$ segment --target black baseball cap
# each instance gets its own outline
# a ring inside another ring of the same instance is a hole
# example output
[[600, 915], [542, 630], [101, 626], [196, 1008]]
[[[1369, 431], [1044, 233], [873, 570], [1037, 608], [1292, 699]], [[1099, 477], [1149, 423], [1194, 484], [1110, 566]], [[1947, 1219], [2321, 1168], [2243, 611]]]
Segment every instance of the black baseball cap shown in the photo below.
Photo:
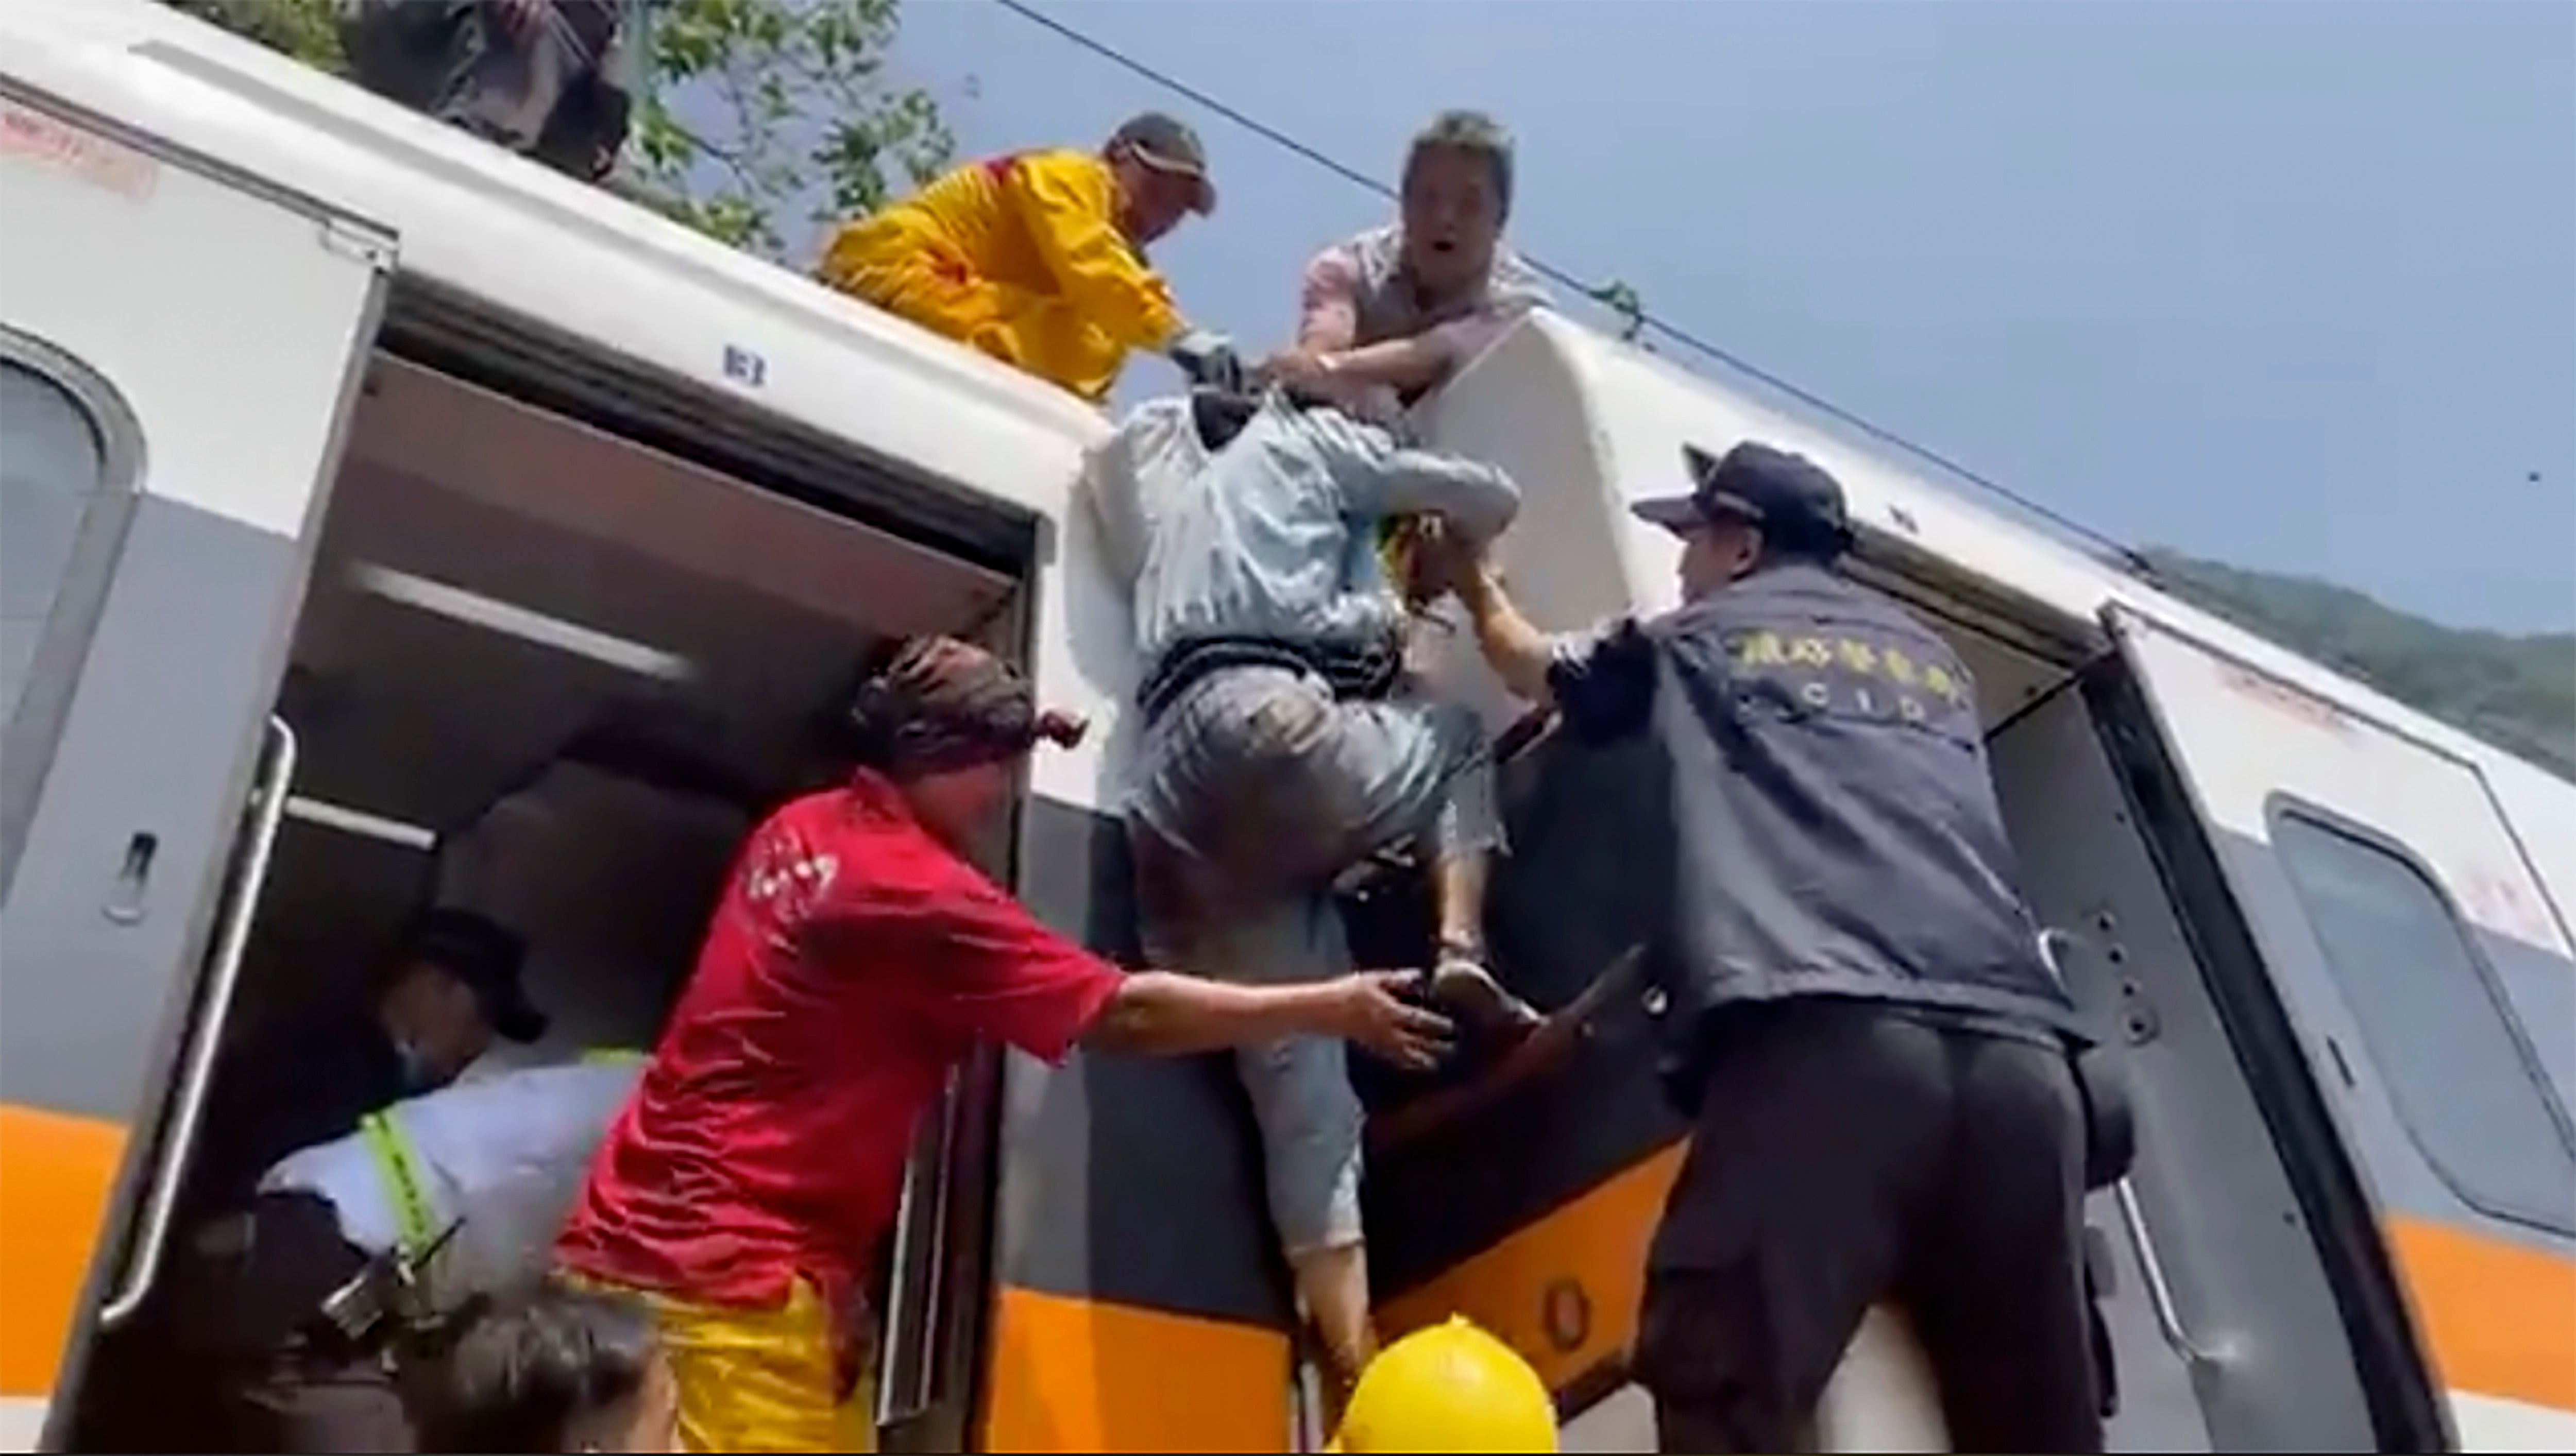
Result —
[[455, 907], [438, 907], [423, 912], [410, 923], [399, 942], [397, 961], [404, 964], [430, 963], [456, 978], [472, 991], [496, 1036], [521, 1045], [541, 1039], [550, 1020], [528, 1000], [521, 979], [526, 950], [523, 938], [486, 916]]
[[1747, 440], [1718, 457], [1696, 446], [1683, 446], [1684, 463], [1694, 486], [1688, 494], [1650, 498], [1631, 505], [1635, 517], [1680, 535], [1723, 518], [1739, 519], [1762, 527], [1766, 540], [1786, 549], [1829, 559], [1850, 548], [1852, 536], [1843, 489], [1832, 474], [1803, 455]]
[[1151, 169], [1192, 179], [1197, 186], [1192, 208], [1200, 216], [1211, 215], [1217, 200], [1203, 144], [1192, 128], [1166, 113], [1148, 112], [1136, 115], [1119, 126], [1108, 141], [1106, 151], [1123, 152]]

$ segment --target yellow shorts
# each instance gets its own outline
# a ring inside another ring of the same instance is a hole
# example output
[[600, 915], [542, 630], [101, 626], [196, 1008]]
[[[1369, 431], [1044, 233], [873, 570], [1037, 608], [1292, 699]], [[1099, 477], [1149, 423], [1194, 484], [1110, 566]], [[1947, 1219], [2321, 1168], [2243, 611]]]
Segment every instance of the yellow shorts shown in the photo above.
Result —
[[[759, 1309], [703, 1304], [649, 1291], [630, 1290], [651, 1307], [677, 1392], [679, 1450], [694, 1453], [866, 1453], [875, 1451], [873, 1370], [862, 1368], [851, 1391], [841, 1392], [833, 1325], [827, 1306], [812, 1286], [799, 1280], [783, 1305]], [[586, 1287], [614, 1289], [618, 1286], [584, 1279]]]

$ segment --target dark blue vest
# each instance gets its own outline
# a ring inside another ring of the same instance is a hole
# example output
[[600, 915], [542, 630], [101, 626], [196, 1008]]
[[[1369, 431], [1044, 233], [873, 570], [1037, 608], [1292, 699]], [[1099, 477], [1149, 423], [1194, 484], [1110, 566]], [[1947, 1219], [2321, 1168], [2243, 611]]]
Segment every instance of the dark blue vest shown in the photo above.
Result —
[[2040, 956], [1986, 762], [1972, 681], [1944, 640], [1891, 601], [1817, 566], [1786, 563], [1632, 630], [1555, 674], [1558, 704], [1578, 737], [1651, 733], [1671, 821], [1662, 828], [1663, 923], [1652, 964], [1669, 1003], [1662, 1021], [1678, 1055], [1703, 1042], [1708, 1013], [1729, 1005], [1817, 995], [1868, 998], [2084, 1038], [2076, 1012]]

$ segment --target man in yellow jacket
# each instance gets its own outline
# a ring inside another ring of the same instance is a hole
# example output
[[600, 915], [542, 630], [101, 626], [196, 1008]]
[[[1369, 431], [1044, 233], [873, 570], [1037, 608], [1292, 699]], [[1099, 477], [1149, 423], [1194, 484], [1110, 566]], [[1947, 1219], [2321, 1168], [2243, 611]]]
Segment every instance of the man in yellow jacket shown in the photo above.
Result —
[[1120, 126], [1097, 155], [1069, 148], [1012, 154], [957, 168], [911, 197], [842, 227], [827, 248], [817, 272], [825, 283], [1098, 403], [1105, 400], [1129, 351], [1163, 352], [1204, 383], [1239, 385], [1241, 369], [1229, 344], [1186, 323], [1141, 249], [1174, 229], [1188, 214], [1210, 215], [1217, 200], [1202, 145], [1192, 129], [1166, 114], [1145, 112]]

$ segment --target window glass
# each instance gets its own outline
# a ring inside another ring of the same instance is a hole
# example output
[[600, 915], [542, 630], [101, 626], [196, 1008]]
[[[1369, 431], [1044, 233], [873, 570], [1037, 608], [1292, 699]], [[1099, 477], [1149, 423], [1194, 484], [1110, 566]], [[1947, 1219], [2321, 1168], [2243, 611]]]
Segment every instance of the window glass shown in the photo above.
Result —
[[2432, 1163], [2467, 1201], [2492, 1213], [2564, 1228], [2576, 1223], [2576, 1155], [2495, 984], [2464, 927], [2422, 871], [2398, 854], [2304, 816], [2288, 812], [2274, 820], [2274, 840], [2336, 980], [2352, 1006], [2368, 1049], [2404, 1121]]
[[65, 389], [14, 359], [0, 358], [0, 479], [0, 726], [13, 717], [39, 642], [69, 568], [89, 503], [105, 482], [106, 452], [99, 432], [86, 409]]

